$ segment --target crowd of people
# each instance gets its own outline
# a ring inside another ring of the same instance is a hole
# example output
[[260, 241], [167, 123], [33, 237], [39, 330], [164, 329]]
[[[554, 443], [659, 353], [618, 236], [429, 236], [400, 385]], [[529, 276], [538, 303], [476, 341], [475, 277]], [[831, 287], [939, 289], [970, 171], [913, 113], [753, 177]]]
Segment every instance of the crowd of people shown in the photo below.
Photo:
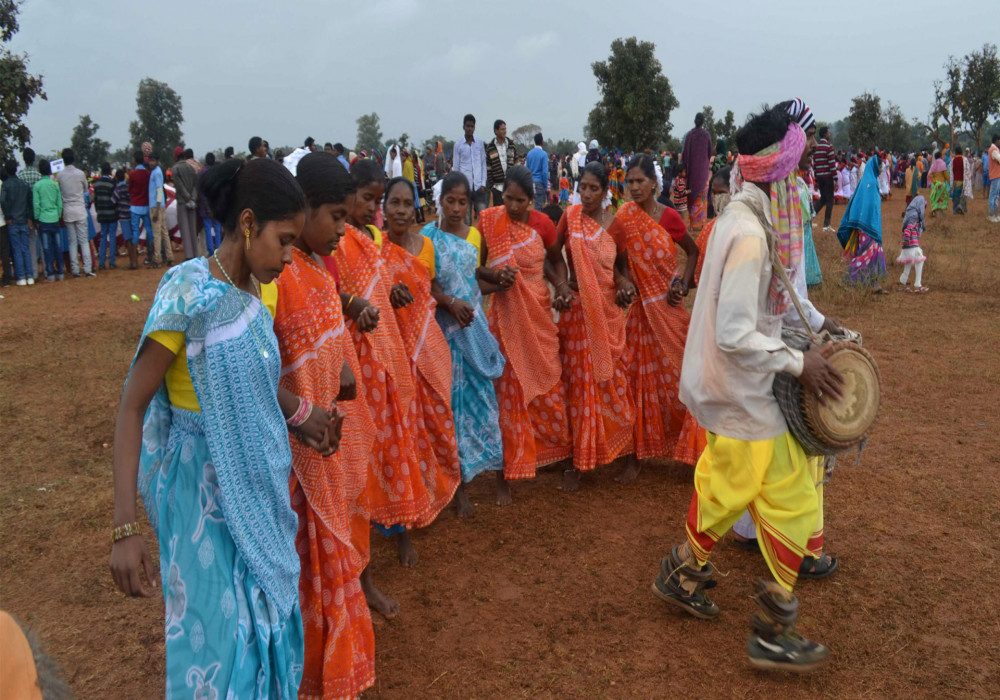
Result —
[[[694, 489], [682, 541], [665, 555], [652, 590], [661, 600], [700, 619], [714, 619], [712, 550], [723, 534], [762, 554], [774, 580], [757, 583], [748, 657], [757, 668], [804, 671], [826, 662], [828, 649], [795, 633], [797, 580], [828, 578], [840, 565], [823, 547], [823, 459], [808, 456], [787, 427], [770, 386], [776, 373], [790, 373], [822, 401], [842, 397], [843, 379], [817, 347], [799, 352], [782, 341], [783, 325], [841, 334], [845, 329], [809, 302], [809, 287], [822, 279], [810, 226], [825, 208], [825, 231], [838, 195], [847, 202], [837, 233], [848, 261], [846, 282], [877, 288], [886, 271], [881, 235], [882, 177], [907, 187], [922, 176], [920, 155], [837, 154], [804, 101], [795, 98], [750, 116], [731, 145], [712, 140], [699, 114], [679, 153], [628, 153], [581, 142], [575, 154], [549, 155], [541, 133], [523, 154], [497, 119], [490, 143], [479, 140], [471, 113], [449, 159], [439, 142], [422, 155], [398, 145], [368, 154], [308, 138], [300, 149], [273, 157], [264, 138], [252, 137], [247, 160], [209, 153], [201, 163], [180, 146], [168, 175], [148, 144], [135, 153], [131, 170], [106, 165], [91, 183], [66, 148], [59, 173], [26, 150], [23, 169], [7, 162], [0, 196], [16, 285], [63, 278], [64, 252], [75, 277], [116, 265], [119, 241], [137, 270], [145, 230], [145, 265], [166, 265], [123, 390], [115, 431], [112, 576], [124, 594], [150, 596], [155, 574], [136, 514], [138, 492], [156, 536], [165, 601], [166, 691], [204, 696], [354, 697], [375, 681], [373, 612], [392, 618], [400, 605], [376, 583], [370, 560], [372, 537], [393, 539], [402, 566], [419, 563], [410, 532], [430, 525], [451, 502], [461, 517], [475, 512], [464, 485], [492, 471], [498, 506], [512, 503], [512, 484], [560, 464], [564, 492], [581, 489], [581, 475], [622, 459], [618, 482], [632, 483], [646, 459], [667, 459], [694, 467]], [[904, 277], [922, 290], [924, 200], [914, 184], [902, 225]], [[957, 147], [946, 170], [954, 196], [976, 173]], [[993, 219], [1000, 186], [1000, 135], [987, 154]], [[181, 245], [175, 252], [165, 212], [174, 206]], [[682, 301], [697, 290], [690, 314]], [[771, 261], [787, 272], [788, 288]]]

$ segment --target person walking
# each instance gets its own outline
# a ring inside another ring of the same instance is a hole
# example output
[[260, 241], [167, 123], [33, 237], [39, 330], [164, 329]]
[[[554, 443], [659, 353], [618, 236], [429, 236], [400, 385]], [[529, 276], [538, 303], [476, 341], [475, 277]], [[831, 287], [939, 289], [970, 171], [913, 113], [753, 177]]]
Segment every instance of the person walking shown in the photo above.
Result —
[[147, 246], [152, 246], [152, 265], [155, 269], [161, 262], [165, 262], [168, 267], [173, 265], [173, 250], [166, 223], [166, 204], [163, 172], [159, 165], [158, 153], [151, 153], [148, 159], [150, 169], [149, 186], [149, 212], [152, 223], [152, 239], [147, 241]]
[[100, 167], [101, 176], [93, 183], [95, 209], [100, 230], [99, 253], [99, 269], [116, 268], [118, 210], [113, 197], [115, 189], [115, 183], [111, 175], [111, 163], [103, 162]]
[[152, 225], [150, 216], [149, 195], [149, 185], [151, 173], [144, 163], [144, 157], [142, 151], [136, 151], [133, 155], [134, 167], [127, 180], [129, 194], [132, 238], [134, 245], [138, 245], [140, 237], [140, 227], [145, 224], [147, 254], [144, 265], [152, 265], [153, 260]]
[[829, 129], [826, 125], [818, 130], [819, 138], [813, 154], [813, 167], [820, 196], [820, 200], [815, 215], [816, 219], [825, 208], [823, 231], [828, 232], [834, 232], [831, 222], [834, 199], [834, 181], [836, 174], [834, 151], [829, 139]]
[[503, 189], [507, 171], [511, 167], [517, 163], [517, 146], [507, 138], [507, 126], [503, 120], [497, 119], [494, 123], [494, 131], [495, 137], [486, 147], [487, 171], [487, 189], [492, 198], [491, 206], [499, 206], [503, 204]]
[[118, 223], [129, 258], [129, 264], [128, 269], [133, 270], [138, 268], [137, 246], [138, 240], [138, 230], [133, 231], [131, 223], [130, 195], [126, 178], [126, 171], [122, 168], [115, 170], [115, 188], [111, 196], [117, 211]]
[[534, 134], [535, 147], [526, 155], [526, 164], [532, 175], [534, 191], [534, 208], [540, 211], [547, 205], [549, 186], [549, 160], [548, 155], [543, 146], [544, 142], [541, 132]]
[[696, 238], [707, 218], [707, 200], [710, 172], [710, 163], [713, 154], [711, 136], [704, 126], [704, 114], [698, 113], [695, 118], [695, 127], [685, 136], [682, 153], [682, 163], [686, 171], [688, 188], [687, 203], [690, 233]]
[[178, 146], [175, 150], [175, 163], [172, 173], [176, 196], [176, 214], [181, 236], [185, 259], [189, 260], [198, 256], [197, 199], [197, 188], [198, 180], [195, 168], [186, 159], [193, 158], [193, 150], [182, 151]]
[[478, 217], [479, 213], [487, 207], [487, 164], [485, 147], [481, 139], [475, 136], [476, 118], [471, 114], [467, 114], [463, 119], [464, 136], [460, 141], [456, 142], [453, 151], [453, 169], [464, 174], [469, 182], [471, 189], [470, 209], [466, 216], [466, 226], [471, 224], [473, 216]]
[[88, 277], [96, 276], [92, 269], [93, 262], [90, 253], [88, 218], [84, 196], [89, 189], [86, 174], [75, 166], [75, 154], [72, 148], [66, 148], [61, 153], [65, 168], [56, 175], [56, 180], [60, 186], [63, 203], [63, 221], [68, 231], [70, 260], [73, 277], [77, 278], [81, 276], [79, 257], [83, 256], [83, 274]]

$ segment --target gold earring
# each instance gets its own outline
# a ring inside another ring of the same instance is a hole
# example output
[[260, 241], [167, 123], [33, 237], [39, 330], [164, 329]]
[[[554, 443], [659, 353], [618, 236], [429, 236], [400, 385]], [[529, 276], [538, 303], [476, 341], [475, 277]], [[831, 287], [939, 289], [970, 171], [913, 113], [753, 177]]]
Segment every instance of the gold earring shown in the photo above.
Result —
[[249, 251], [250, 247], [250, 231], [248, 227], [245, 231], [245, 246], [247, 251]]

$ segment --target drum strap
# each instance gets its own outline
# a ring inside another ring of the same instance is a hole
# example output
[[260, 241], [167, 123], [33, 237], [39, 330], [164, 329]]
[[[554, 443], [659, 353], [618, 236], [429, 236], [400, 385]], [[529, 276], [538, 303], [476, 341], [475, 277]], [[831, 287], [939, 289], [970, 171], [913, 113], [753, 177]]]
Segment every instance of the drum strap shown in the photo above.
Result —
[[797, 294], [788, 277], [787, 272], [780, 259], [776, 244], [777, 233], [765, 217], [763, 210], [758, 201], [746, 199], [732, 200], [741, 203], [748, 207], [754, 214], [764, 230], [773, 270], [787, 291], [802, 321], [804, 328], [809, 335], [813, 344], [824, 342], [824, 338], [813, 331]]

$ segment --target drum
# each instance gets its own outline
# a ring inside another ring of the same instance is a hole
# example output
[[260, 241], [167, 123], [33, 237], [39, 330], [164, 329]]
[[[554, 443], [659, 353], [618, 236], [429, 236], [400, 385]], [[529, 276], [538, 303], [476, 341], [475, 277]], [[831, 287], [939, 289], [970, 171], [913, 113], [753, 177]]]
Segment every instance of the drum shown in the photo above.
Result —
[[[860, 445], [874, 424], [880, 404], [880, 374], [874, 359], [861, 345], [860, 335], [849, 331], [847, 335], [835, 337], [826, 352], [827, 359], [845, 377], [844, 398], [838, 401], [829, 398], [825, 406], [792, 375], [780, 373], [775, 376], [773, 390], [790, 430], [802, 445], [806, 453], [813, 456], [832, 455]], [[783, 332], [783, 341], [791, 347], [804, 351], [810, 347], [810, 337], [803, 331], [787, 327]]]

